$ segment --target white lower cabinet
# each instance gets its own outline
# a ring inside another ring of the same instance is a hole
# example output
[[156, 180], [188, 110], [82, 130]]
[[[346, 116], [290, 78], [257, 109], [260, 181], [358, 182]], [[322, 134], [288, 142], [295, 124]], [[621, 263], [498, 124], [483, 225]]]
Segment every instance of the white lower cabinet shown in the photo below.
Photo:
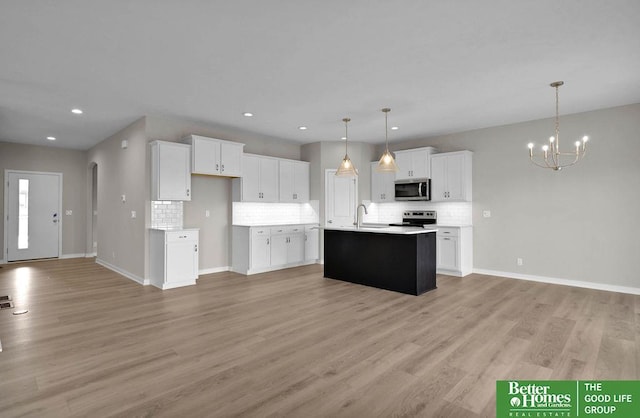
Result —
[[[309, 239], [319, 241], [319, 236], [317, 228], [314, 234], [306, 231], [308, 227], [311, 232], [311, 225], [284, 225], [280, 226], [233, 226], [232, 247], [232, 271], [247, 275], [317, 262], [319, 243], [309, 243]], [[307, 250], [315, 252], [307, 255]]]
[[471, 273], [473, 265], [472, 227], [468, 226], [462, 227], [444, 227], [438, 226], [438, 230], [436, 234], [436, 250], [437, 258], [436, 263], [437, 273], [456, 276], [463, 277]]
[[198, 255], [199, 231], [194, 229], [168, 230], [152, 229], [150, 235], [150, 283], [155, 286], [164, 290], [182, 286], [195, 285], [198, 277]]

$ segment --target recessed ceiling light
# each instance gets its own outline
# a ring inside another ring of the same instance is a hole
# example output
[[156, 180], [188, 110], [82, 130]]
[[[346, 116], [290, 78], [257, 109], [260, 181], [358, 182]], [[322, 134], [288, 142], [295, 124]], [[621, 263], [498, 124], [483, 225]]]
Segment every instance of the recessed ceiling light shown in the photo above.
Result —
[[307, 127], [305, 126], [299, 126], [298, 129], [301, 130], [307, 130]]
[[244, 111], [243, 116], [247, 117], [251, 117], [255, 115], [254, 114], [250, 112], [245, 112]]
[[393, 130], [397, 130], [400, 128], [398, 126], [394, 126], [389, 129]]
[[77, 114], [83, 114], [83, 111], [81, 109], [75, 108], [71, 110], [72, 113]]
[[51, 141], [55, 141], [56, 139], [55, 137], [51, 136], [47, 136], [46, 139]]

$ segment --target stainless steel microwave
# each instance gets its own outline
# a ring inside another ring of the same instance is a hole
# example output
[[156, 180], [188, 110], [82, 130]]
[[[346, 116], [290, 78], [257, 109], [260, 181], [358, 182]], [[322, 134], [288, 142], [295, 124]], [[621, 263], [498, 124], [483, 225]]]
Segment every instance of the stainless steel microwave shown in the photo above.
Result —
[[430, 191], [430, 179], [426, 178], [417, 179], [399, 180], [395, 181], [395, 201], [427, 201], [431, 200]]

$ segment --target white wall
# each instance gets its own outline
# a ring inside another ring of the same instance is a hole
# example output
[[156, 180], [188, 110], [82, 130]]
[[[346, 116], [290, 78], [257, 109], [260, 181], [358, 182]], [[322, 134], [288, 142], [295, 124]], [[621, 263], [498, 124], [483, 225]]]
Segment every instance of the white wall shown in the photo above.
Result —
[[[473, 191], [474, 269], [636, 288], [640, 289], [640, 239], [640, 137], [640, 104], [636, 104], [560, 117], [560, 137], [565, 149], [571, 149], [571, 144], [585, 134], [590, 136], [588, 156], [577, 165], [557, 172], [533, 166], [528, 160], [527, 142], [542, 144], [553, 132], [553, 119], [546, 119], [392, 144], [391, 150], [405, 149], [431, 145], [442, 151], [473, 150]], [[491, 210], [491, 218], [482, 218], [483, 210]], [[515, 260], [522, 257], [525, 265], [518, 267]]]
[[[26, 145], [4, 142], [0, 142], [0, 179], [4, 185], [4, 169], [32, 171], [58, 172], [63, 174], [62, 221], [62, 247], [61, 252], [63, 256], [85, 256], [86, 199], [84, 194], [87, 174], [86, 169], [86, 152], [43, 146]], [[6, 252], [4, 248], [4, 223], [3, 220], [0, 224], [0, 260], [4, 260]], [[4, 219], [4, 201], [0, 205], [0, 219]], [[66, 210], [72, 210], [72, 216], [65, 216]], [[4, 192], [0, 198], [4, 200]]]
[[[149, 148], [145, 132], [145, 118], [142, 118], [87, 151], [87, 174], [92, 164], [97, 164], [97, 200], [98, 214], [97, 218], [98, 236], [97, 260], [134, 280], [142, 281], [146, 278], [147, 264], [147, 238], [146, 225], [150, 210], [149, 199], [150, 195]], [[86, 181], [85, 200], [90, 202], [92, 180]], [[87, 252], [92, 246], [92, 240], [87, 236], [86, 241]], [[125, 149], [121, 148], [121, 140], [127, 140], [129, 146]], [[131, 218], [131, 210], [136, 212], [136, 218]], [[86, 222], [85, 228], [90, 229], [90, 222]], [[126, 201], [122, 202], [121, 195], [125, 195]], [[86, 210], [91, 211], [90, 204]]]

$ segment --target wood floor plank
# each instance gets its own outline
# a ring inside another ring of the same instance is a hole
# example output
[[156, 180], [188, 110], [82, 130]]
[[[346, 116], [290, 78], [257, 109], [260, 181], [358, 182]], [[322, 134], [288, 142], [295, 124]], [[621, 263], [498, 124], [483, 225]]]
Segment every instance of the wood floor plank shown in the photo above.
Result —
[[198, 285], [166, 291], [139, 285], [96, 264], [93, 259], [70, 259], [4, 265], [0, 272], [0, 294], [11, 294], [15, 305], [30, 310], [27, 315], [13, 316], [10, 310], [0, 310], [0, 335], [4, 350], [0, 354], [0, 416], [103, 416], [312, 417], [370, 417], [491, 416], [495, 414], [495, 381], [509, 379], [640, 379], [640, 296], [560, 286], [475, 274], [462, 278], [438, 275], [438, 289], [416, 297], [324, 278], [321, 264], [249, 276], [226, 272], [199, 276]]

